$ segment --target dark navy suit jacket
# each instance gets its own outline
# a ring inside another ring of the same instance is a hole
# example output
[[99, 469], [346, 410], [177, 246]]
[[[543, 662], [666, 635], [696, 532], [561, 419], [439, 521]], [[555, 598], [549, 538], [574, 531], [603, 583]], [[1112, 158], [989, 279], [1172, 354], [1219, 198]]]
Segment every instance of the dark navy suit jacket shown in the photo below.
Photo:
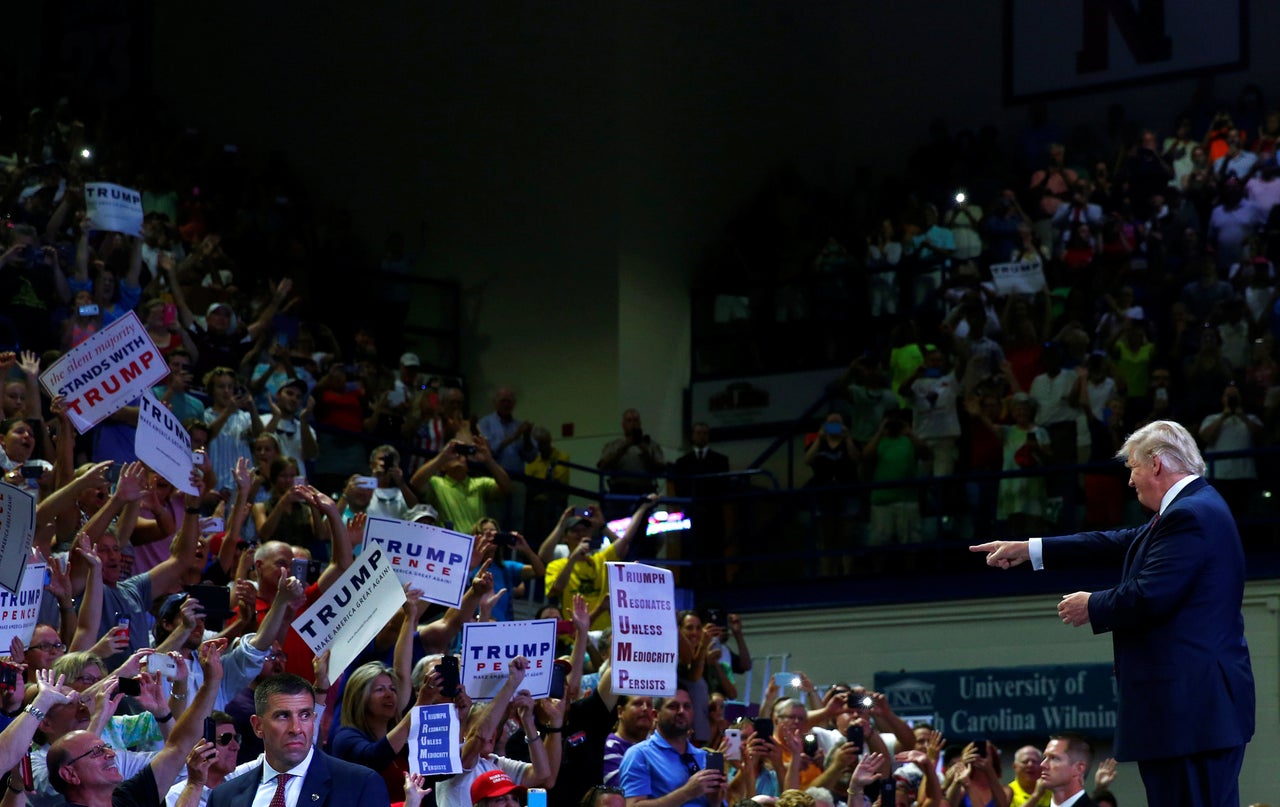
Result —
[[[368, 768], [335, 758], [315, 749], [295, 807], [388, 807], [390, 800], [386, 786], [380, 774]], [[259, 765], [241, 775], [214, 788], [209, 796], [208, 807], [249, 807], [261, 782], [263, 767]]]
[[1116, 587], [1090, 595], [1089, 614], [1094, 633], [1112, 632], [1119, 703], [1114, 753], [1119, 761], [1162, 759], [1245, 745], [1254, 733], [1255, 693], [1241, 610], [1245, 577], [1244, 554], [1234, 518], [1222, 497], [1202, 479], [1196, 479], [1179, 493], [1158, 519], [1136, 529], [1086, 533], [1043, 540], [1045, 567], [1071, 559], [1097, 559], [1108, 554], [1123, 562], [1122, 580]]

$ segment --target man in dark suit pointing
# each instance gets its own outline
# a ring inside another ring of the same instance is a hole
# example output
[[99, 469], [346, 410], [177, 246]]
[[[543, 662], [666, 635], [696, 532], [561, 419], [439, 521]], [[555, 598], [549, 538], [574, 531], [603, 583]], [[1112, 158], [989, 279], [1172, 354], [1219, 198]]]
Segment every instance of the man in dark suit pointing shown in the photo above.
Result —
[[385, 807], [391, 802], [382, 776], [373, 770], [332, 757], [313, 747], [316, 724], [314, 689], [301, 677], [286, 673], [268, 678], [255, 689], [255, 713], [251, 718], [252, 729], [263, 740], [265, 763], [213, 789], [208, 800], [209, 807], [325, 807], [332, 805], [347, 807]]
[[[1082, 560], [1109, 559], [1123, 563], [1121, 582], [1110, 590], [1066, 594], [1057, 607], [1063, 622], [1077, 627], [1089, 623], [1095, 633], [1112, 632], [1119, 700], [1114, 755], [1120, 761], [1138, 761], [1149, 804], [1166, 806], [1239, 805], [1238, 779], [1246, 745], [1255, 731], [1255, 691], [1243, 620], [1244, 555], [1234, 518], [1221, 496], [1201, 478], [1206, 466], [1192, 437], [1179, 423], [1158, 420], [1131, 434], [1117, 454], [1131, 471], [1130, 482], [1141, 504], [1157, 514], [1143, 527], [1022, 541], [994, 541], [969, 548], [986, 554], [987, 564], [1006, 569], [1029, 560], [1036, 569]], [[1198, 717], [1192, 727], [1184, 720], [1190, 704]]]

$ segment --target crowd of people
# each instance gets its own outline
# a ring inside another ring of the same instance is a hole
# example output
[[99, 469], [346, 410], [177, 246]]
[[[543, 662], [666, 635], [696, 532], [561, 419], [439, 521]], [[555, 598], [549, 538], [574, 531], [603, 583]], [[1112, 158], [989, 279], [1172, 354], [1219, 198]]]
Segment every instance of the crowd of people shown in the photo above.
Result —
[[[876, 324], [835, 389], [832, 413], [805, 456], [818, 486], [876, 483], [858, 502], [818, 502], [826, 549], [855, 542], [870, 547], [924, 541], [940, 523], [962, 537], [1046, 532], [1065, 527], [1115, 525], [1127, 517], [1122, 469], [1051, 470], [1112, 459], [1127, 434], [1157, 419], [1177, 420], [1193, 432], [1210, 462], [1209, 477], [1239, 515], [1266, 508], [1265, 471], [1275, 461], [1263, 449], [1280, 443], [1280, 381], [1276, 376], [1280, 313], [1275, 261], [1280, 255], [1280, 174], [1275, 141], [1280, 111], [1236, 121], [1227, 107], [1213, 107], [1212, 114], [1179, 116], [1164, 133], [1134, 125], [1120, 126], [1112, 143], [1076, 136], [1080, 152], [1066, 147], [1056, 126], [1040, 118], [1019, 139], [1025, 167], [976, 177], [949, 140], [931, 144], [932, 170], [915, 172], [920, 192], [875, 222], [860, 260], [851, 257], [841, 270], [861, 280], [868, 313]], [[944, 178], [972, 183], [943, 195]], [[924, 490], [929, 478], [950, 478], [936, 490]]]
[[[5, 481], [39, 496], [32, 559], [49, 567], [31, 641], [14, 640], [0, 666], [0, 771], [9, 771], [3, 807], [127, 804], [226, 805], [245, 798], [273, 807], [327, 801], [507, 807], [523, 788], [544, 787], [552, 805], [651, 807], [747, 800], [791, 807], [864, 803], [1057, 805], [1084, 789], [1093, 752], [1082, 738], [1066, 735], [1015, 752], [1013, 780], [1003, 783], [999, 749], [979, 742], [950, 747], [929, 725], [907, 726], [877, 693], [840, 683], [820, 691], [806, 677], [788, 697], [772, 681], [755, 718], [730, 717], [753, 663], [740, 617], [709, 606], [679, 614], [679, 691], [669, 698], [625, 697], [614, 692], [605, 563], [635, 556], [656, 506], [655, 477], [666, 475], [677, 497], [724, 493], [729, 460], [711, 448], [707, 424], [693, 424], [691, 450], [670, 464], [633, 409], [596, 462], [612, 495], [600, 505], [568, 505], [568, 458], [545, 429], [517, 417], [514, 390], [498, 388], [489, 414], [474, 418], [464, 387], [393, 344], [396, 320], [331, 329], [308, 298], [308, 255], [338, 264], [353, 251], [341, 217], [319, 225], [271, 170], [255, 174], [231, 156], [152, 164], [103, 123], [90, 134], [65, 102], [33, 113], [5, 163], [0, 262], [0, 463]], [[1112, 525], [1122, 520], [1124, 469], [1036, 472], [1111, 457], [1130, 431], [1157, 418], [1185, 422], [1210, 455], [1272, 445], [1280, 434], [1275, 246], [1280, 112], [1247, 124], [1217, 111], [1206, 125], [1180, 118], [1165, 137], [1143, 129], [1115, 161], [1046, 141], [1043, 162], [988, 198], [919, 199], [877, 224], [860, 261], [869, 312], [891, 337], [850, 363], [831, 413], [808, 442], [820, 550], [920, 541], [922, 513], [967, 515], [976, 534], [1050, 530], [1082, 485], [1086, 523]], [[475, 540], [462, 607], [440, 610], [407, 587], [405, 607], [352, 666], [333, 675], [289, 624], [356, 562], [370, 515], [470, 531]], [[82, 433], [38, 381], [42, 369], [132, 311], [164, 357], [169, 374], [152, 392], [185, 426], [198, 459], [187, 494], [136, 458], [137, 402]], [[517, 658], [499, 695], [483, 705], [449, 688], [440, 660], [456, 651], [464, 622], [516, 619], [519, 599], [547, 602], [539, 614], [560, 619], [567, 675], [562, 695], [534, 700], [521, 686], [528, 661]], [[463, 773], [429, 780], [408, 772], [412, 706], [454, 703], [462, 730]], [[106, 180], [138, 187], [145, 215], [142, 233], [109, 232], [87, 211], [85, 183]], [[1212, 461], [1208, 476], [1240, 512], [1254, 504], [1261, 458], [1239, 454]], [[404, 274], [404, 244], [392, 238], [378, 270], [390, 278]], [[1092, 800], [1105, 804], [1115, 765], [1101, 763]], [[723, 528], [718, 511], [703, 509], [703, 537]], [[875, 483], [864, 499], [839, 490], [858, 481]], [[1002, 283], [1004, 266], [1018, 266], [1021, 287]], [[957, 473], [1015, 471], [1002, 479]]]

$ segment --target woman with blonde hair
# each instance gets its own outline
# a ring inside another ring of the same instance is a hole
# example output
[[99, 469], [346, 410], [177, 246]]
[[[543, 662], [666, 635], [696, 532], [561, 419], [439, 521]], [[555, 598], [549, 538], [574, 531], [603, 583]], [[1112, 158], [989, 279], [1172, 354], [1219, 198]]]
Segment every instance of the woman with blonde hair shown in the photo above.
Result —
[[[344, 691], [340, 716], [342, 725], [332, 736], [332, 753], [342, 759], [369, 767], [381, 774], [389, 790], [392, 802], [403, 801], [405, 776], [409, 772], [407, 749], [412, 713], [410, 706], [413, 638], [420, 613], [420, 592], [410, 588], [406, 593], [405, 611], [394, 652], [395, 669], [377, 661], [363, 664], [349, 675]], [[439, 683], [439, 676], [428, 675], [420, 690], [417, 705], [429, 705]]]

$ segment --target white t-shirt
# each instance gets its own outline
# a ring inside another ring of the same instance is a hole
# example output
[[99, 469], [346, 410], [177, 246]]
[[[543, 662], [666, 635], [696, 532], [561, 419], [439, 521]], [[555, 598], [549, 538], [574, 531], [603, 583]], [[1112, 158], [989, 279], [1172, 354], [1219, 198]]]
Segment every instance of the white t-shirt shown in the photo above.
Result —
[[435, 786], [436, 803], [442, 807], [474, 807], [470, 794], [471, 785], [479, 775], [497, 769], [503, 770], [516, 785], [521, 784], [527, 772], [532, 770], [532, 764], [491, 754], [479, 759], [471, 770], [465, 770], [461, 773], [440, 781]]

